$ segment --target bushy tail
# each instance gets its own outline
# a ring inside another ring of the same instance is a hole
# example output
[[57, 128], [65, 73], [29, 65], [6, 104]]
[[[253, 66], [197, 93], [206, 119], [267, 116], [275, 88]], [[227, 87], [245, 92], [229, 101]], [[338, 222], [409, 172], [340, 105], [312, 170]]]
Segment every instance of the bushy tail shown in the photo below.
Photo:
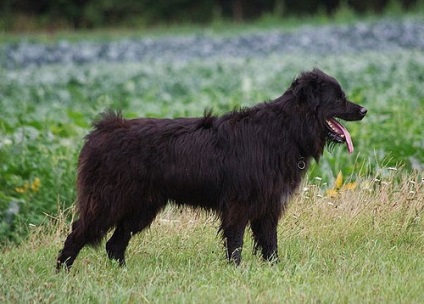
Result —
[[100, 131], [113, 129], [118, 128], [124, 128], [128, 125], [127, 124], [126, 120], [122, 117], [122, 113], [120, 111], [108, 110], [106, 112], [102, 113], [98, 119], [93, 122], [93, 128]]
[[128, 121], [123, 118], [121, 113], [113, 110], [109, 110], [100, 115], [99, 119], [93, 122], [93, 126], [94, 130], [87, 135], [85, 144], [82, 149], [79, 157], [77, 183], [77, 212], [79, 215], [78, 226], [75, 232], [77, 236], [84, 239], [87, 244], [95, 245], [99, 244], [103, 236], [114, 223], [115, 218], [110, 213], [111, 206], [107, 203], [105, 191], [108, 185], [105, 181], [111, 173], [104, 169], [107, 164], [110, 142], [114, 140], [114, 131], [118, 129], [126, 129], [129, 125]]

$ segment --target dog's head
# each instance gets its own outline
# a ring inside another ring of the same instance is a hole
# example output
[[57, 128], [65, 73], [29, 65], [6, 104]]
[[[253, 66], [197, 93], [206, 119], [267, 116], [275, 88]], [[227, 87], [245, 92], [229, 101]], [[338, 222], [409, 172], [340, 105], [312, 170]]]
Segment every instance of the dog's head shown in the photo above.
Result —
[[360, 120], [367, 114], [367, 109], [348, 100], [345, 94], [337, 80], [318, 69], [311, 70], [313, 71], [303, 73], [296, 79], [292, 82], [291, 90], [295, 98], [296, 106], [299, 110], [305, 114], [309, 121], [306, 123], [315, 124], [314, 130], [318, 130], [320, 137], [326, 139], [327, 142], [340, 143], [346, 143], [349, 153], [353, 153], [353, 145], [349, 131], [336, 119], [342, 119], [348, 121], [353, 121]]

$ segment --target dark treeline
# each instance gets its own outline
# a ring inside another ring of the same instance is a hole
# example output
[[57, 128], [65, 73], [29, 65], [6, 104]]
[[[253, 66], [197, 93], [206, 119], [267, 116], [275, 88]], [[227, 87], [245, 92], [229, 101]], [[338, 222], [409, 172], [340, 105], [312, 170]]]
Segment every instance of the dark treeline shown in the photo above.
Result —
[[302, 16], [323, 13], [331, 15], [342, 5], [358, 13], [380, 13], [390, 4], [395, 4], [405, 9], [413, 7], [417, 0], [212, 0], [81, 0], [2, 0], [0, 7], [0, 16], [3, 20], [4, 25], [16, 23], [16, 16], [36, 19], [47, 25], [66, 25], [75, 28], [88, 28], [100, 26], [110, 26], [129, 23], [135, 20], [139, 23], [148, 24], [158, 24], [178, 22], [206, 23], [218, 18], [237, 21], [243, 21], [255, 19], [265, 14], [271, 14], [279, 16]]

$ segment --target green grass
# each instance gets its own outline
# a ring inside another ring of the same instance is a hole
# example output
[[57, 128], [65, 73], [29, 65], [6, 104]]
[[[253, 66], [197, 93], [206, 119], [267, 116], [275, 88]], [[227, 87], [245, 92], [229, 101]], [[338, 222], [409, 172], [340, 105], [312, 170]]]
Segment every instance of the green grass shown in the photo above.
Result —
[[68, 229], [63, 213], [40, 227], [34, 227], [29, 240], [19, 246], [4, 249], [0, 263], [0, 302], [5, 303], [165, 303], [336, 303], [422, 303], [424, 299], [422, 292], [424, 276], [424, 223], [422, 219], [424, 212], [424, 184], [420, 175], [407, 176], [393, 170], [390, 176], [383, 180], [361, 179], [354, 191], [343, 191], [333, 198], [326, 198], [319, 185], [307, 182], [293, 201], [278, 227], [280, 263], [273, 265], [263, 262], [260, 258], [251, 254], [252, 243], [249, 231], [246, 235], [241, 267], [230, 266], [224, 259], [224, 252], [216, 232], [219, 223], [211, 216], [188, 209], [178, 210], [171, 208], [162, 213], [149, 230], [133, 238], [127, 253], [127, 267], [123, 268], [107, 260], [103, 243], [99, 250], [84, 248], [70, 272], [55, 273], [54, 260]]

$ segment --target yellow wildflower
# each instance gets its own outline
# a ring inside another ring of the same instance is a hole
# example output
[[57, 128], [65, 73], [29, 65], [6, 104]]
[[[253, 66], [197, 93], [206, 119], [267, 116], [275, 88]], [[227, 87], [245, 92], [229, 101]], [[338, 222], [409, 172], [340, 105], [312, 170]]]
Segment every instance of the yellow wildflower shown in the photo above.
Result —
[[341, 171], [339, 171], [335, 181], [334, 186], [332, 189], [328, 189], [326, 192], [327, 196], [333, 198], [337, 197], [340, 193], [340, 192], [348, 190], [353, 190], [356, 188], [357, 184], [356, 182], [352, 182], [344, 184], [343, 183], [343, 175]]
[[41, 183], [40, 179], [38, 177], [36, 178], [35, 178], [31, 185], [31, 190], [34, 192], [38, 192], [40, 187]]
[[335, 189], [337, 190], [341, 188], [343, 184], [343, 176], [341, 171], [340, 170], [336, 178], [334, 188]]
[[327, 196], [331, 198], [333, 198], [337, 197], [338, 193], [339, 194], [337, 190], [332, 189], [328, 189], [326, 192]]
[[27, 192], [30, 186], [27, 181], [26, 183], [25, 181], [25, 184], [21, 187], [17, 187], [16, 186], [15, 191], [19, 193], [23, 193]]
[[341, 190], [353, 190], [357, 187], [357, 183], [355, 182], [351, 182], [349, 183], [348, 183], [344, 185], [343, 186]]
[[25, 182], [23, 186], [19, 187], [16, 187], [15, 190], [18, 193], [25, 193], [31, 190], [33, 192], [38, 192], [41, 185], [41, 181], [38, 177], [34, 179], [33, 183]]

